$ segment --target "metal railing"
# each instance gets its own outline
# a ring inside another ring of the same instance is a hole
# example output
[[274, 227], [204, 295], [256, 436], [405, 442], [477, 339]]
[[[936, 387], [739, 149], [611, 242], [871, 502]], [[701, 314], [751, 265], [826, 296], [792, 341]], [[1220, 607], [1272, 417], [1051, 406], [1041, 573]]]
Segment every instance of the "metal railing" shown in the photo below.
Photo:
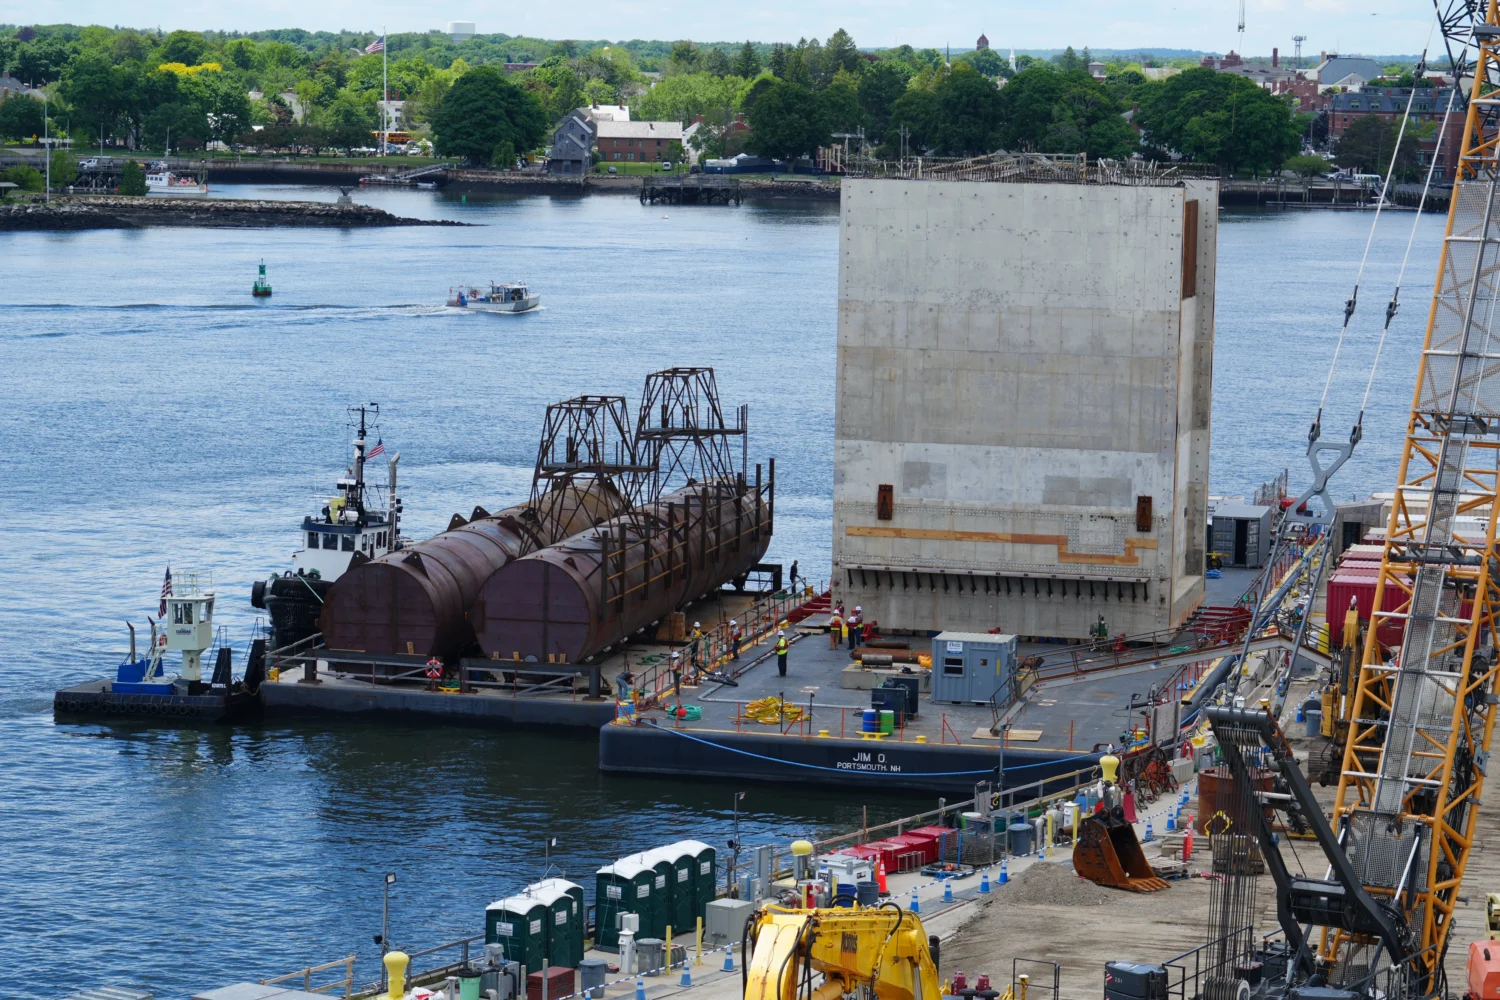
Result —
[[986, 182], [1035, 182], [1088, 183], [1139, 186], [1170, 186], [1189, 178], [1218, 179], [1219, 173], [1217, 166], [1192, 164], [1163, 164], [1150, 161], [1091, 159], [1085, 154], [1067, 155], [999, 152], [968, 158], [911, 156], [896, 160], [880, 160], [852, 155], [847, 162], [849, 176], [923, 180]]
[[[409, 960], [405, 979], [409, 986], [424, 985], [460, 972], [470, 964], [470, 945], [484, 940], [484, 934], [478, 934], [407, 953]], [[380, 981], [367, 984], [359, 989], [353, 996], [355, 1000], [377, 996], [387, 987], [385, 970], [383, 966]], [[457, 960], [444, 962], [422, 969], [417, 968], [417, 959], [449, 951], [458, 949], [459, 955]]]
[[1061, 967], [1059, 963], [1048, 960], [1041, 960], [1015, 957], [1012, 961], [1011, 994], [1015, 1000], [1032, 1000], [1030, 990], [1046, 990], [1047, 988], [1028, 975], [1028, 990], [1018, 991], [1020, 965], [1026, 965], [1050, 969], [1051, 975], [1050, 991], [1052, 1000], [1060, 1000]]
[[[308, 993], [323, 993], [342, 986], [344, 990], [343, 996], [348, 1000], [351, 996], [353, 988], [355, 956], [351, 954], [345, 957], [273, 978], [258, 980], [259, 985], [268, 986], [288, 982], [300, 978], [302, 982], [301, 991]], [[344, 966], [344, 975], [342, 979], [315, 987], [312, 982], [313, 975], [333, 969], [340, 966]]]

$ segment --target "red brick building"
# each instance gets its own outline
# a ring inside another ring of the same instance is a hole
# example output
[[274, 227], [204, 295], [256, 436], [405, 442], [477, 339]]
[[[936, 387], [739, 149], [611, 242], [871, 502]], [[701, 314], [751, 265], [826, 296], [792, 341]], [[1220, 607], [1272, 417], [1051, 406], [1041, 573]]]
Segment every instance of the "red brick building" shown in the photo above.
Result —
[[1336, 139], [1349, 125], [1363, 117], [1375, 116], [1384, 120], [1399, 122], [1405, 112], [1409, 99], [1411, 104], [1410, 121], [1412, 125], [1429, 123], [1443, 133], [1418, 142], [1420, 158], [1423, 168], [1436, 156], [1438, 160], [1435, 176], [1445, 180], [1452, 180], [1463, 129], [1464, 117], [1461, 100], [1454, 100], [1454, 112], [1449, 116], [1446, 129], [1440, 128], [1449, 105], [1451, 88], [1418, 88], [1413, 96], [1410, 88], [1366, 88], [1359, 91], [1337, 94], [1328, 99], [1329, 135]]
[[596, 145], [603, 161], [610, 163], [633, 162], [661, 162], [673, 157], [669, 146], [683, 141], [683, 130], [680, 122], [612, 121], [598, 121]]

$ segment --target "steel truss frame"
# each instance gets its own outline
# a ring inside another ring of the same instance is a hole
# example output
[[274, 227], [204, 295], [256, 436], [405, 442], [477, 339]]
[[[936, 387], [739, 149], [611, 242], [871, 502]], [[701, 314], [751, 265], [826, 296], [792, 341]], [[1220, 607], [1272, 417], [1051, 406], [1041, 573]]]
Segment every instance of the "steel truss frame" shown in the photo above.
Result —
[[[1333, 814], [1345, 850], [1368, 894], [1404, 921], [1418, 989], [1428, 993], [1439, 983], [1458, 893], [1471, 849], [1495, 718], [1494, 644], [1500, 607], [1500, 563], [1496, 543], [1500, 464], [1500, 170], [1495, 122], [1500, 103], [1500, 24], [1496, 4], [1440, 3], [1439, 16], [1455, 69], [1472, 80], [1456, 179], [1374, 601], [1373, 621], [1366, 637]], [[1325, 968], [1350, 968], [1372, 941], [1355, 930], [1325, 925], [1318, 953]], [[1404, 628], [1400, 650], [1387, 650], [1378, 640], [1383, 622]], [[1381, 610], [1392, 587], [1400, 594], [1393, 609]]]

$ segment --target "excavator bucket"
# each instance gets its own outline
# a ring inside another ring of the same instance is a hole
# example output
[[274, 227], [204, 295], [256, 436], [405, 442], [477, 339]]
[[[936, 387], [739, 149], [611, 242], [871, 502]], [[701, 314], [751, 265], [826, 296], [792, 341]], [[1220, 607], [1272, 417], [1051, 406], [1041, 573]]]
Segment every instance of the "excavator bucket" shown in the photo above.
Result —
[[1166, 881], [1156, 876], [1145, 856], [1132, 825], [1124, 820], [1123, 815], [1117, 816], [1102, 813], [1087, 817], [1079, 823], [1078, 839], [1073, 852], [1074, 867], [1078, 874], [1100, 885], [1138, 892], [1152, 892], [1170, 888]]

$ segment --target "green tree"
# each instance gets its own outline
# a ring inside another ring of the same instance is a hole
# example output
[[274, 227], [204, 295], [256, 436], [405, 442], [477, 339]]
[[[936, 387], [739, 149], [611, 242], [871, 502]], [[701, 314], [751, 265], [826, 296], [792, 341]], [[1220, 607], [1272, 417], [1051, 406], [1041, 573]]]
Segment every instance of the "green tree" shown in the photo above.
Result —
[[736, 77], [714, 77], [707, 73], [695, 73], [664, 78], [648, 91], [631, 102], [632, 116], [639, 120], [662, 121], [677, 121], [686, 125], [696, 116], [715, 117], [727, 107], [733, 107], [744, 82]]
[[180, 63], [190, 66], [198, 65], [209, 46], [203, 35], [197, 32], [182, 30], [170, 32], [155, 56], [159, 63]]
[[761, 67], [761, 62], [752, 43], [747, 40], [740, 49], [733, 63], [731, 73], [745, 79], [752, 79], [760, 73]]
[[122, 92], [125, 88], [124, 73], [117, 71], [110, 57], [100, 51], [89, 51], [80, 54], [69, 62], [60, 85], [60, 92], [72, 109], [74, 123], [86, 129], [88, 134], [97, 140], [101, 126], [112, 131], [120, 115]]
[[1097, 158], [1122, 158], [1134, 151], [1139, 140], [1122, 115], [1124, 106], [1086, 72], [1067, 72], [1035, 67], [1017, 73], [1001, 91], [1003, 124], [998, 133], [1002, 148], [1068, 154], [1083, 152]]
[[21, 45], [13, 58], [11, 69], [15, 76], [25, 83], [39, 86], [59, 79], [65, 66], [73, 54], [72, 47], [55, 38], [45, 38]]
[[181, 94], [208, 118], [212, 138], [228, 143], [251, 126], [252, 118], [249, 99], [244, 88], [232, 74], [220, 72], [202, 72], [183, 78], [179, 85]]
[[992, 49], [986, 48], [962, 53], [954, 58], [954, 64], [962, 62], [972, 66], [983, 75], [993, 77], [1004, 75], [1008, 69], [1008, 65], [1005, 59]]
[[147, 189], [145, 173], [141, 165], [133, 159], [128, 161], [124, 164], [118, 191], [121, 195], [143, 196], [147, 193]]
[[866, 70], [860, 79], [858, 91], [859, 101], [867, 116], [870, 139], [880, 143], [896, 101], [905, 93], [912, 71], [909, 66], [897, 60], [887, 59], [875, 63]]
[[1067, 46], [1063, 52], [1054, 56], [1052, 61], [1058, 69], [1064, 72], [1073, 72], [1087, 69], [1087, 60], [1079, 56], [1071, 46]]
[[431, 119], [436, 148], [443, 155], [461, 155], [473, 164], [487, 163], [501, 142], [510, 141], [516, 150], [531, 150], [541, 141], [546, 132], [549, 120], [540, 99], [510, 82], [498, 67], [482, 66], [470, 70], [455, 82]]
[[711, 47], [703, 50], [699, 62], [699, 66], [702, 71], [717, 77], [729, 76], [732, 71], [732, 65], [728, 56], [719, 47]]
[[4, 181], [17, 184], [21, 190], [31, 192], [41, 192], [45, 186], [45, 176], [43, 172], [27, 165], [18, 165], [0, 172], [0, 181]]
[[617, 97], [615, 88], [609, 85], [605, 80], [598, 78], [590, 78], [584, 84], [582, 94], [582, 102], [590, 105], [597, 104], [604, 105], [615, 104]]
[[50, 156], [51, 164], [51, 183], [54, 188], [61, 188], [71, 184], [78, 177], [77, 159], [71, 151], [63, 149], [59, 149], [52, 152]]
[[759, 97], [750, 113], [750, 124], [753, 130], [752, 147], [758, 154], [785, 159], [791, 168], [797, 157], [812, 154], [816, 148], [830, 142], [830, 132], [823, 103], [818, 94], [800, 85], [781, 81], [768, 88]]
[[1320, 156], [1310, 155], [1299, 155], [1288, 158], [1283, 165], [1283, 168], [1305, 178], [1315, 177], [1328, 173], [1330, 165], [1329, 161]]
[[1161, 150], [1178, 152], [1199, 162], [1216, 163], [1228, 170], [1249, 169], [1259, 171], [1275, 169], [1299, 149], [1303, 123], [1293, 116], [1289, 103], [1245, 78], [1195, 67], [1164, 80], [1141, 85], [1135, 95], [1139, 110], [1135, 120], [1142, 128], [1145, 142]]
[[837, 80], [820, 93], [823, 105], [824, 119], [831, 132], [852, 133], [864, 125], [865, 115], [859, 101], [856, 82], [853, 75], [841, 70]]
[[13, 141], [27, 141], [40, 136], [44, 130], [43, 121], [43, 102], [29, 95], [11, 94], [0, 100], [0, 139], [7, 139]]
[[939, 116], [936, 93], [921, 89], [908, 89], [893, 105], [888, 123], [883, 135], [883, 157], [892, 158], [899, 156], [903, 147], [902, 130], [906, 132], [904, 143], [906, 155], [915, 155], [934, 145]]
[[769, 56], [768, 67], [771, 73], [779, 79], [786, 80], [789, 52], [787, 45], [778, 42], [773, 44]]
[[936, 90], [936, 121], [931, 140], [938, 152], [944, 155], [967, 156], [991, 152], [997, 147], [1002, 104], [1000, 92], [991, 81], [968, 64], [958, 64]]
[[830, 80], [840, 70], [856, 73], [860, 72], [864, 61], [852, 36], [845, 29], [839, 28], [829, 37], [822, 50], [822, 61], [825, 75]]
[[155, 107], [146, 117], [142, 129], [143, 139], [150, 148], [162, 148], [169, 153], [184, 140], [194, 140], [200, 144], [206, 143], [213, 133], [207, 115], [202, 109], [193, 104], [185, 102], [172, 102]]
[[[1335, 160], [1340, 167], [1360, 173], [1373, 173], [1385, 176], [1392, 166], [1392, 152], [1397, 149], [1397, 137], [1400, 132], [1399, 121], [1386, 121], [1374, 115], [1358, 117], [1344, 129], [1335, 146]], [[1414, 180], [1419, 174], [1418, 140], [1409, 130], [1401, 140], [1398, 154], [1395, 158], [1395, 174], [1397, 180]]]
[[698, 72], [700, 66], [701, 54], [697, 46], [689, 40], [679, 40], [673, 44], [667, 57], [665, 71], [667, 75], [675, 75]]

